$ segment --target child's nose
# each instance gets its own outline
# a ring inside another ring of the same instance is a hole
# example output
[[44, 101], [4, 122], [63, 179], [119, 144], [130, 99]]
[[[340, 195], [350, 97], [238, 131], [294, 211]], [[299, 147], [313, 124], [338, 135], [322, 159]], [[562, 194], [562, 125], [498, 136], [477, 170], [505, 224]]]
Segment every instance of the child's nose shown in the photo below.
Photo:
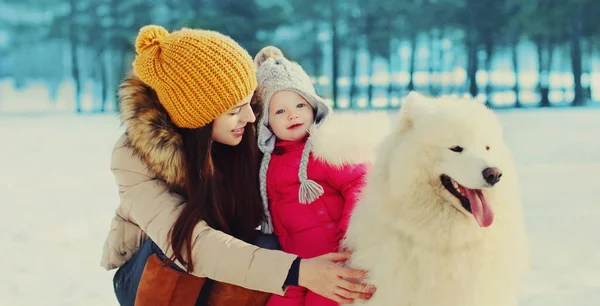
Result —
[[290, 112], [289, 115], [288, 119], [290, 120], [298, 118], [298, 114], [296, 113]]

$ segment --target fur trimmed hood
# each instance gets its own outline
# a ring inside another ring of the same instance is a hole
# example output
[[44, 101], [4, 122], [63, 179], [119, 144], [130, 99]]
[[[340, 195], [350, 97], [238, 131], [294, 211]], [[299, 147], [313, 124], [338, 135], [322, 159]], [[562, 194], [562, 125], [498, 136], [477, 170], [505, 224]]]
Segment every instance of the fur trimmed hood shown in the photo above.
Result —
[[121, 121], [126, 130], [126, 145], [132, 148], [135, 154], [143, 160], [152, 174], [165, 181], [171, 190], [180, 192], [184, 189], [185, 183], [184, 158], [182, 138], [165, 109], [160, 103], [154, 90], [144, 83], [135, 75], [129, 74], [119, 86], [118, 93]]

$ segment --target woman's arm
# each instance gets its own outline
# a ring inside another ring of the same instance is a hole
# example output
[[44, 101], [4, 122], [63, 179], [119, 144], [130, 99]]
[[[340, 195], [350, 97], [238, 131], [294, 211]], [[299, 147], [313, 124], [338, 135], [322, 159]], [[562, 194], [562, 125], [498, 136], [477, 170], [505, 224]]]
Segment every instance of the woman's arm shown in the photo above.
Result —
[[[192, 274], [261, 291], [280, 294], [284, 292], [282, 286], [287, 276], [290, 267], [296, 256], [279, 251], [261, 249], [224, 233], [213, 229], [204, 222], [199, 222], [193, 232], [192, 252], [195, 269]], [[170, 257], [172, 253], [169, 234], [171, 229], [182, 209], [183, 199], [179, 196], [169, 191], [167, 185], [161, 180], [155, 178], [147, 172], [146, 167], [140, 159], [133, 154], [133, 150], [126, 146], [118, 146], [113, 152], [111, 164], [111, 168], [119, 188], [122, 210], [128, 219], [136, 224]]]
[[[240, 286], [255, 290], [283, 295], [286, 288], [285, 283], [293, 263], [297, 256], [274, 250], [261, 249], [210, 227], [204, 222], [199, 222], [193, 233], [192, 251], [194, 264], [194, 275]], [[185, 204], [180, 196], [169, 191], [165, 182], [154, 177], [148, 173], [145, 165], [133, 152], [131, 148], [122, 145], [116, 147], [112, 155], [111, 168], [118, 186], [121, 199], [121, 210], [126, 218], [135, 223], [170, 257], [173, 253], [169, 241], [169, 234], [172, 227]], [[298, 284], [337, 301], [346, 303], [355, 298], [368, 298], [371, 288], [364, 285], [354, 284], [340, 277], [359, 279], [364, 278], [364, 272], [340, 266], [335, 263], [343, 260], [348, 256], [340, 253], [333, 253], [297, 262], [298, 280], [288, 279], [287, 283]]]

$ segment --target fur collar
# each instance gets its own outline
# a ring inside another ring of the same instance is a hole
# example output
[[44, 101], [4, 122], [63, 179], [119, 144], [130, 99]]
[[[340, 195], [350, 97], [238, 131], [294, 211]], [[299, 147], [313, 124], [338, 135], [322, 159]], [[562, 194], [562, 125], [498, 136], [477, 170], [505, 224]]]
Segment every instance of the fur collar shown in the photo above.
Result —
[[373, 163], [375, 159], [376, 151], [378, 145], [391, 130], [391, 118], [388, 112], [369, 112], [351, 113], [342, 111], [338, 113], [335, 112], [317, 128], [311, 129], [309, 140], [313, 146], [312, 151], [313, 157], [317, 159], [321, 159], [334, 166], [339, 166], [347, 164], [368, 163]]
[[184, 161], [182, 145], [182, 138], [177, 129], [170, 119], [166, 111], [159, 102], [155, 92], [133, 74], [129, 74], [123, 81], [118, 90], [121, 120], [126, 129], [126, 145], [132, 148], [135, 154], [145, 162], [150, 172], [166, 182], [173, 191], [180, 192], [184, 189], [185, 181]]

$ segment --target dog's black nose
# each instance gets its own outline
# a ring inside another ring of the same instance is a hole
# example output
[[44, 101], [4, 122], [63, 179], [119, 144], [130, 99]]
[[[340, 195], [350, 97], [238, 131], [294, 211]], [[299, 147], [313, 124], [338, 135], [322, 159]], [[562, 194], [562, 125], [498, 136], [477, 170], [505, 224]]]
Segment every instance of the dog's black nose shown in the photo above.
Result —
[[490, 167], [485, 169], [481, 172], [484, 178], [487, 183], [493, 186], [494, 185], [499, 181], [502, 176], [502, 173], [500, 169], [495, 167]]

